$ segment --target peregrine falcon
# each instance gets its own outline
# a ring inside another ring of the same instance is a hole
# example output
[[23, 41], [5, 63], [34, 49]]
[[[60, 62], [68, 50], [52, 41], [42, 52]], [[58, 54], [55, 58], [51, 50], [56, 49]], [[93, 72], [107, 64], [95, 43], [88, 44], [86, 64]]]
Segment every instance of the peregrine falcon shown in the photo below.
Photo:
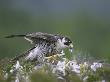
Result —
[[34, 44], [34, 47], [30, 49], [23, 54], [18, 56], [19, 57], [13, 58], [18, 60], [20, 58], [25, 56], [25, 59], [30, 61], [37, 60], [40, 62], [44, 60], [44, 57], [48, 57], [54, 55], [59, 54], [66, 48], [73, 49], [73, 45], [71, 40], [67, 37], [61, 35], [53, 34], [44, 33], [40, 32], [35, 32], [37, 33], [33, 33], [24, 35], [14, 35], [6, 36], [6, 38], [21, 37], [23, 37], [32, 44]]

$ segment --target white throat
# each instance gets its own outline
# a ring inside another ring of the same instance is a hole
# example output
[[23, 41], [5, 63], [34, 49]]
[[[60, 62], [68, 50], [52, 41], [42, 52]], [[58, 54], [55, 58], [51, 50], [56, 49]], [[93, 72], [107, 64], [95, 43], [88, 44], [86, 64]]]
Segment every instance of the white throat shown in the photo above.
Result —
[[65, 45], [64, 46], [65, 38], [61, 39], [58, 39], [57, 44], [57, 48], [59, 49], [63, 49], [68, 47]]

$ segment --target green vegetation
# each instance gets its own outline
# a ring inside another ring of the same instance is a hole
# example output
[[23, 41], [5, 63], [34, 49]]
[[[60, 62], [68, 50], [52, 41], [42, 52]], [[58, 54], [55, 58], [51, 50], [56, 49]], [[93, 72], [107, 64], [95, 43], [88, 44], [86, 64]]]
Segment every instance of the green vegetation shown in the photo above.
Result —
[[[94, 60], [93, 61], [89, 60], [83, 61], [83, 59], [79, 61], [77, 60], [69, 60], [64, 57], [61, 57], [61, 58], [54, 61], [54, 60], [49, 62], [47, 61], [46, 60], [44, 64], [37, 64], [34, 62], [18, 61], [14, 63], [10, 62], [11, 63], [4, 61], [0, 62], [1, 63], [0, 67], [4, 67], [0, 69], [0, 81], [3, 82], [13, 82], [11, 81], [20, 82], [46, 82], [44, 81], [53, 82], [75, 82], [73, 81], [78, 82], [109, 82], [110, 80], [110, 66], [107, 62], [105, 63], [99, 63]], [[77, 57], [76, 59], [78, 59]], [[55, 63], [52, 63], [53, 62]]]

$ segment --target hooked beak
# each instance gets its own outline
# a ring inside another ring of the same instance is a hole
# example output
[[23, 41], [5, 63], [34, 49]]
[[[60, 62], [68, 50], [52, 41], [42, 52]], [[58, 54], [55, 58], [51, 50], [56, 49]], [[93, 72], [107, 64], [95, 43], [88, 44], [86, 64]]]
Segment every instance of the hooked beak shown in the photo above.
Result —
[[72, 42], [69, 46], [69, 50], [72, 54], [73, 50], [73, 46]]
[[69, 46], [70, 56], [71, 54], [70, 59], [71, 60], [73, 60], [74, 56], [73, 54], [74, 48], [73, 50], [73, 46], [72, 42]]
[[70, 50], [71, 49], [73, 48], [73, 44], [71, 43], [69, 46]]

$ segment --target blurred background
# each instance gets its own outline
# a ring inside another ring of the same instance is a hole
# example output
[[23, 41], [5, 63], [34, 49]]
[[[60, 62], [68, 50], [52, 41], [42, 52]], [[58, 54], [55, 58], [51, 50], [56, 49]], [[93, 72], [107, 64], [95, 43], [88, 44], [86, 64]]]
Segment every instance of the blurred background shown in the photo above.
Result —
[[56, 33], [69, 36], [73, 40], [74, 44], [74, 47], [75, 51], [82, 51], [87, 54], [89, 54], [95, 58], [102, 59], [108, 59], [110, 62], [110, 0], [63, 0], [0, 0], [0, 59], [4, 58], [5, 57], [12, 57], [20, 54], [26, 50], [31, 46], [28, 42], [21, 38], [16, 38], [8, 39], [4, 38], [5, 36], [13, 34], [23, 34], [35, 32], [39, 32], [37, 31], [43, 32], [56, 34]]

